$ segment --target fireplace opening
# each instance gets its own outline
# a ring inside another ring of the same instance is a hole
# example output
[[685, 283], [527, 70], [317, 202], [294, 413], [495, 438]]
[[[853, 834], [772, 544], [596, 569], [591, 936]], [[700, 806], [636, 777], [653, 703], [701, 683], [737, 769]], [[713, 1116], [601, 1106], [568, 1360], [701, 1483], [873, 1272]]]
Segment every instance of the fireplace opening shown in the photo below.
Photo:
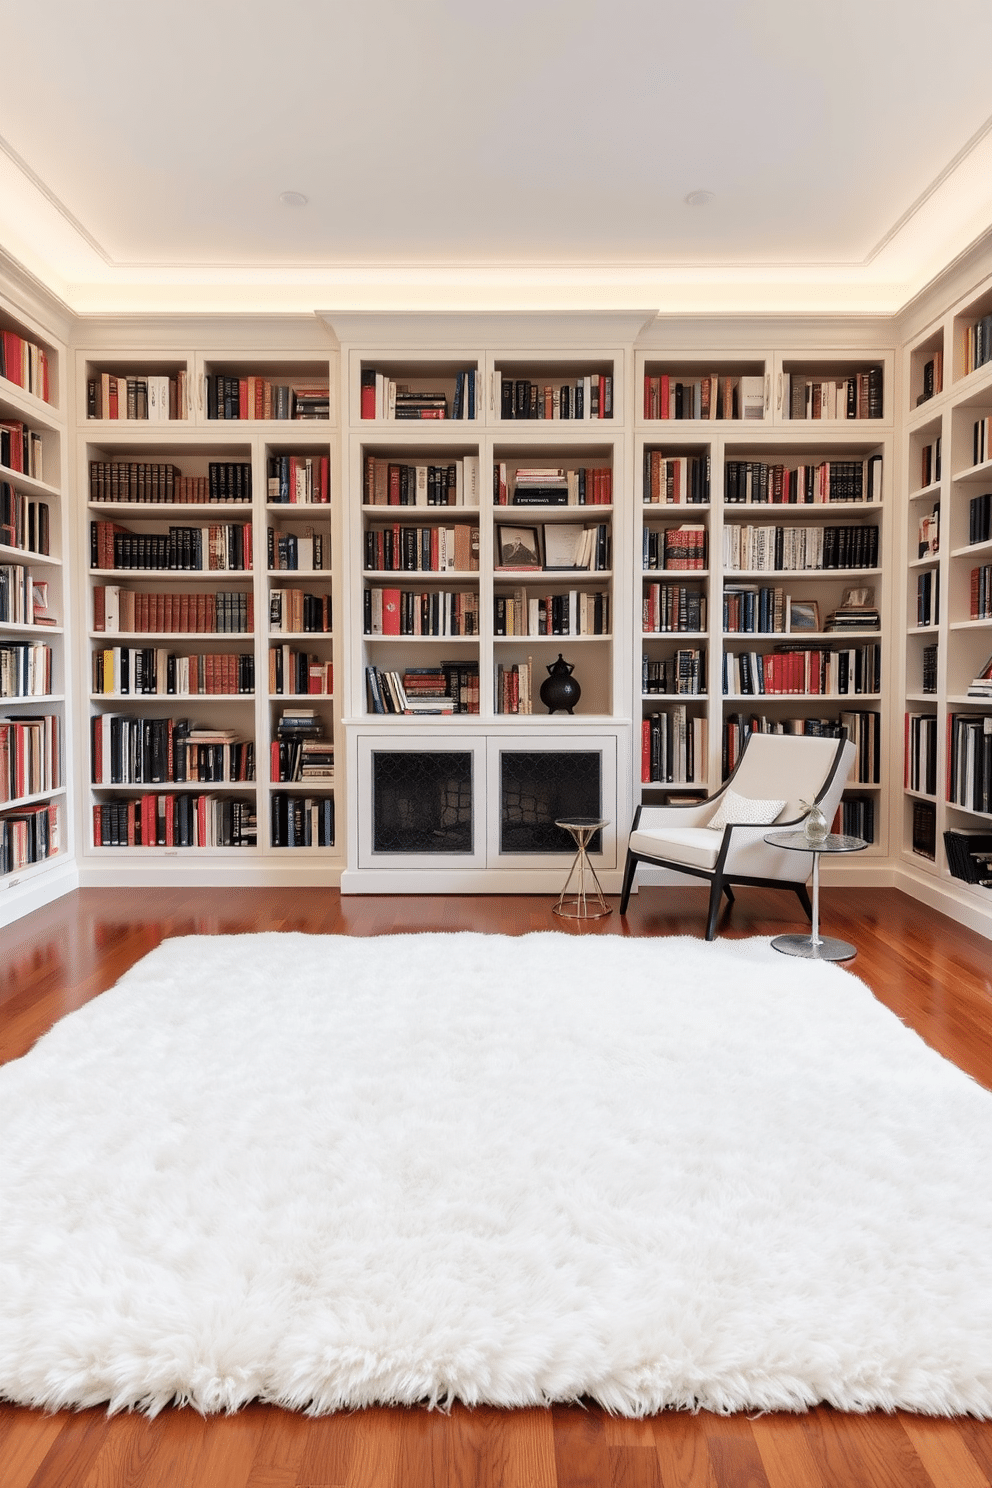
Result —
[[[506, 751], [500, 753], [500, 852], [519, 854], [567, 854], [574, 851], [574, 840], [568, 832], [554, 825], [556, 819], [573, 816], [598, 818], [602, 816], [602, 756], [600, 751]], [[602, 832], [597, 832], [590, 841], [589, 852], [602, 852]]]
[[472, 796], [473, 784], [472, 755], [470, 751], [419, 752], [411, 751], [374, 751], [372, 757], [373, 801], [373, 852], [395, 854], [471, 854], [473, 850]]

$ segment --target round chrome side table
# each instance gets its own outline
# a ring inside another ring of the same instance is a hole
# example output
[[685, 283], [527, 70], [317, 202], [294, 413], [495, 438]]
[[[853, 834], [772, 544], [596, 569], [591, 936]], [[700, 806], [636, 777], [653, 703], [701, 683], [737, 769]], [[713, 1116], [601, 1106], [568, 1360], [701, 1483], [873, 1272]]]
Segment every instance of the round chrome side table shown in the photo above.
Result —
[[821, 842], [811, 842], [802, 829], [767, 833], [763, 840], [770, 845], [789, 850], [806, 852], [813, 855], [812, 882], [812, 922], [810, 935], [789, 934], [774, 938], [771, 943], [776, 950], [792, 956], [829, 961], [841, 961], [856, 956], [856, 947], [837, 938], [821, 937], [819, 933], [819, 861], [822, 854], [857, 852], [868, 846], [866, 841], [856, 837], [830, 833]]
[[555, 825], [569, 832], [576, 843], [577, 851], [573, 864], [553, 912], [562, 917], [578, 919], [594, 919], [604, 917], [612, 913], [611, 907], [607, 904], [600, 884], [588, 856], [588, 844], [597, 831], [608, 825], [606, 820], [588, 817], [556, 818]]

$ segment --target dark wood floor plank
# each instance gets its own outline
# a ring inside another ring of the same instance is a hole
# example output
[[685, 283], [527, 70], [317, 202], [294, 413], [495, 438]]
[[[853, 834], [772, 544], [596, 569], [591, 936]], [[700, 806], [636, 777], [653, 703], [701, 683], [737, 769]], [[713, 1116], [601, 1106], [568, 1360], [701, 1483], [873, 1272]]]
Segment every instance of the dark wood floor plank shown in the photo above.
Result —
[[807, 1437], [808, 1416], [783, 1413], [770, 1413], [754, 1417], [751, 1421], [751, 1432], [762, 1461], [769, 1488], [828, 1488], [811, 1450]]
[[[936, 1488], [989, 1488], [992, 1483], [988, 1470], [980, 1466], [963, 1435], [960, 1422], [899, 1413], [903, 1428], [921, 1463]], [[980, 1428], [984, 1440], [988, 1440], [988, 1429]]]
[[64, 1424], [62, 1417], [0, 1404], [0, 1480], [5, 1488], [26, 1488], [34, 1479], [39, 1468], [53, 1448]]
[[705, 1425], [708, 1451], [717, 1488], [769, 1488], [760, 1453], [751, 1431], [750, 1422], [744, 1414], [727, 1417], [708, 1416]]

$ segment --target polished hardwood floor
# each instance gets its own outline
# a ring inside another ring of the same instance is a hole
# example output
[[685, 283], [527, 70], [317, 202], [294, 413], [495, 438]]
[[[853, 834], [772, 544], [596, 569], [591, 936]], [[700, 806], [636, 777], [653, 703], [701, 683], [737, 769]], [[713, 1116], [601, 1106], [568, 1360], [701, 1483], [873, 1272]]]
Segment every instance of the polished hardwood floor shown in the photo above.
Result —
[[[931, 1488], [992, 1488], [992, 1423], [878, 1414], [852, 1417], [823, 1407], [804, 1415], [731, 1416], [669, 1412], [641, 1422], [615, 1419], [582, 1403], [545, 1410], [454, 1409], [449, 1415], [406, 1409], [377, 1409], [315, 1420], [257, 1404], [231, 1417], [204, 1419], [189, 1410], [168, 1410], [154, 1420], [94, 1409], [50, 1415], [0, 1404], [0, 1483], [3, 1488], [583, 1488]], [[0, 1062], [19, 1057], [60, 1017], [106, 989], [164, 937], [268, 930], [370, 936], [421, 930], [476, 930], [510, 935], [552, 929], [578, 934], [703, 935], [704, 891], [646, 890], [634, 898], [628, 915], [572, 928], [552, 916], [545, 897], [408, 897], [342, 899], [335, 891], [195, 890], [84, 890], [0, 931]], [[824, 926], [859, 947], [854, 969], [884, 1004], [975, 1079], [992, 1089], [992, 944], [893, 890], [826, 890], [821, 894]], [[790, 896], [742, 889], [720, 928], [726, 936], [775, 934], [799, 928]]]

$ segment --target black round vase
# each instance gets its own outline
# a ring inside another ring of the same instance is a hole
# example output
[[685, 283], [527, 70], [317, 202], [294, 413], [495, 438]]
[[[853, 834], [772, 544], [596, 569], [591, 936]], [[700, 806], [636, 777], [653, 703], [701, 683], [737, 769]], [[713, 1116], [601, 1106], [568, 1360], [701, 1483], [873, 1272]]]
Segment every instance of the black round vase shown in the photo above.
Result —
[[550, 713], [564, 711], [571, 714], [581, 695], [580, 685], [572, 675], [574, 668], [559, 654], [557, 661], [553, 664], [547, 666], [548, 676], [540, 687], [540, 698]]

